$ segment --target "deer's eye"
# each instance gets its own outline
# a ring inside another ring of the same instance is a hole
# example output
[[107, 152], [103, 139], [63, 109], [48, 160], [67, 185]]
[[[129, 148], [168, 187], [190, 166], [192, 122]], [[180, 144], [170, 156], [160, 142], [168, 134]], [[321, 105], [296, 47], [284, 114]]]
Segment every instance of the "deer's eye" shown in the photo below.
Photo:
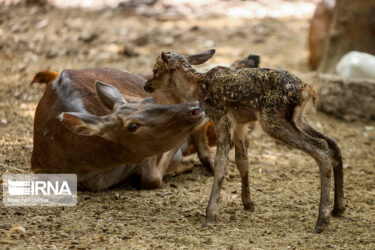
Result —
[[155, 76], [158, 72], [158, 70], [156, 69], [155, 70], [154, 68], [153, 73]]
[[128, 129], [130, 132], [134, 132], [140, 125], [136, 123], [131, 123], [128, 125]]

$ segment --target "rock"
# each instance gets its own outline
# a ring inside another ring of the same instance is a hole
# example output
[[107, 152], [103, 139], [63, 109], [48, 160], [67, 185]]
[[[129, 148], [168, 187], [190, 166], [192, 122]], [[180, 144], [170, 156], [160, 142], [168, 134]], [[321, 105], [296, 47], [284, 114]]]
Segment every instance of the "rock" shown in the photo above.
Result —
[[148, 44], [149, 42], [149, 36], [147, 35], [143, 35], [138, 37], [134, 40], [134, 43], [138, 46], [144, 46]]
[[43, 19], [43, 20], [37, 23], [35, 27], [37, 29], [41, 29], [47, 26], [48, 24], [48, 19]]
[[169, 46], [173, 44], [174, 42], [174, 38], [172, 37], [167, 37], [163, 40], [163, 44], [165, 45], [169, 45]]
[[98, 38], [98, 34], [94, 32], [84, 31], [83, 32], [79, 37], [79, 41], [80, 40], [86, 43], [90, 43], [94, 41], [94, 40]]
[[118, 200], [121, 198], [120, 194], [119, 193], [115, 193], [115, 199]]
[[195, 25], [191, 27], [190, 30], [191, 31], [198, 31], [199, 30], [199, 26]]
[[22, 63], [18, 65], [18, 70], [19, 72], [23, 72], [27, 69], [27, 65], [24, 63]]
[[56, 48], [52, 48], [47, 52], [46, 56], [48, 59], [52, 59], [56, 57], [57, 57], [58, 53], [57, 49]]
[[371, 131], [375, 128], [372, 126], [366, 126], [364, 127], [365, 131]]
[[20, 233], [24, 234], [26, 231], [26, 229], [22, 226], [16, 226], [10, 229], [11, 234], [12, 233]]
[[122, 52], [120, 53], [128, 57], [135, 57], [139, 55], [139, 54], [135, 49], [135, 48], [129, 45], [125, 45]]
[[214, 242], [211, 241], [213, 240], [209, 238], [207, 239], [202, 242], [202, 243], [206, 245], [210, 245]]
[[375, 120], [375, 80], [365, 79], [344, 79], [334, 75], [323, 74], [318, 76], [319, 81], [322, 83], [319, 91], [317, 103], [317, 108], [324, 112], [345, 120], [351, 121], [360, 119], [371, 120]]

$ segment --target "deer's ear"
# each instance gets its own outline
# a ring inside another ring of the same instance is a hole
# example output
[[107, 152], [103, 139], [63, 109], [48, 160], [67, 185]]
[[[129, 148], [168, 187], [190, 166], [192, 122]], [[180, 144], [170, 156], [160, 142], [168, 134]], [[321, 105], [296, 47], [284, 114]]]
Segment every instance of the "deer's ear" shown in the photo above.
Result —
[[113, 110], [115, 105], [118, 104], [122, 104], [127, 103], [127, 102], [120, 92], [119, 92], [117, 88], [108, 84], [106, 84], [100, 81], [96, 81], [95, 83], [96, 87], [96, 91], [102, 103], [108, 108], [112, 110]]
[[116, 121], [112, 120], [113, 121], [106, 121], [105, 117], [98, 116], [86, 113], [74, 112], [62, 112], [58, 117], [61, 123], [68, 129], [77, 134], [85, 136], [100, 136], [108, 140], [115, 141], [113, 134], [109, 128], [113, 128]]
[[215, 49], [213, 49], [200, 53], [192, 55], [186, 57], [187, 61], [192, 65], [197, 65], [202, 64], [209, 60], [215, 53]]
[[162, 51], [161, 56], [162, 60], [168, 65], [169, 63], [167, 55], [163, 52]]

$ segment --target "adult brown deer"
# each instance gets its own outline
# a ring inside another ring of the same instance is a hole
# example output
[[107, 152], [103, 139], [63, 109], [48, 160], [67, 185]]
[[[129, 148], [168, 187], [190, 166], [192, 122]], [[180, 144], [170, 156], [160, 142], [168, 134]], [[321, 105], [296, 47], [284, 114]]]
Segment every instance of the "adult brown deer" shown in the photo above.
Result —
[[[207, 122], [204, 126], [193, 130], [186, 143], [180, 148], [183, 149], [183, 155], [189, 155], [193, 153], [197, 153], [200, 160], [203, 166], [212, 171], [214, 162], [214, 157], [212, 152], [210, 146], [216, 145], [216, 134], [212, 125], [211, 122]], [[143, 91], [143, 87], [148, 79], [152, 77], [151, 75], [147, 75], [125, 74], [123, 80], [126, 84], [125, 85], [128, 89], [129, 85], [134, 85], [134, 87], [142, 90], [144, 96], [151, 96], [155, 99], [157, 103], [162, 104], [170, 104], [181, 103], [178, 97], [174, 96], [172, 93], [165, 91], [159, 91], [150, 95]], [[42, 71], [37, 73], [36, 73], [31, 82], [31, 84], [38, 83], [46, 84], [47, 85], [57, 78], [59, 75], [59, 73], [52, 71]], [[252, 65], [248, 58], [246, 58], [239, 62], [247, 66]]]
[[206, 212], [206, 223], [213, 223], [218, 210], [220, 192], [228, 162], [228, 155], [232, 139], [235, 146], [235, 160], [241, 176], [242, 188], [241, 198], [245, 209], [254, 211], [254, 204], [251, 198], [248, 177], [248, 156], [247, 152], [248, 144], [247, 138], [248, 130], [248, 124], [259, 120], [264, 131], [272, 137], [290, 146], [306, 152], [316, 160], [320, 168], [321, 184], [321, 194], [318, 219], [314, 230], [315, 234], [322, 232], [329, 223], [329, 204], [331, 173], [333, 166], [335, 186], [335, 199], [333, 215], [338, 216], [344, 212], [345, 208], [343, 189], [343, 174], [341, 153], [335, 141], [312, 128], [303, 117], [304, 106], [316, 96], [313, 87], [305, 83], [290, 73], [281, 69], [249, 68], [234, 69], [222, 67], [217, 67], [205, 73], [200, 73], [191, 66], [204, 63], [213, 56], [216, 50], [210, 50], [202, 53], [185, 57], [175, 53], [163, 53], [157, 58], [154, 68], [154, 76], [145, 84], [145, 90], [151, 92], [156, 89], [168, 90], [186, 101], [198, 100], [216, 127], [217, 137], [217, 148], [214, 172], [214, 181], [211, 196]]
[[[197, 103], [191, 103], [167, 105], [156, 104], [143, 89], [143, 85], [138, 76], [117, 70], [111, 69], [87, 69], [83, 70], [65, 70], [54, 81], [47, 85], [45, 92], [36, 109], [34, 124], [34, 146], [31, 160], [32, 170], [37, 173], [77, 173], [80, 186], [92, 190], [102, 190], [114, 185], [138, 170], [141, 174], [142, 187], [153, 188], [160, 186], [163, 177], [180, 143], [190, 134], [193, 129], [203, 123], [205, 114]], [[157, 155], [163, 153], [158, 163]]]

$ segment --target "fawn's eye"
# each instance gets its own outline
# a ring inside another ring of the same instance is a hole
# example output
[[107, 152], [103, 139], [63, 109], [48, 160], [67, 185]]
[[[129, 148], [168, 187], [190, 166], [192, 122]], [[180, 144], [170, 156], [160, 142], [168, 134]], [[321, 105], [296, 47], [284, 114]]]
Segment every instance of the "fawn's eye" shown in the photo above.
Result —
[[135, 123], [131, 123], [128, 125], [128, 129], [130, 132], [134, 132], [140, 125]]
[[154, 75], [156, 75], [158, 71], [157, 69], [154, 69], [153, 72]]

